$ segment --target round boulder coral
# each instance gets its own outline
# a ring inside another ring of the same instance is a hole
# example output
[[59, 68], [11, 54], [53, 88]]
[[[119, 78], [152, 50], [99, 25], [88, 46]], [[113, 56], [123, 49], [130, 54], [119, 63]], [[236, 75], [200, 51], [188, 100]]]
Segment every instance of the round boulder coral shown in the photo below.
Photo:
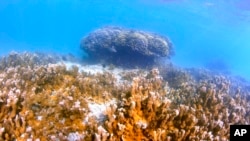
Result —
[[113, 64], [123, 66], [148, 66], [154, 64], [155, 59], [163, 57], [170, 57], [173, 53], [173, 49], [172, 44], [168, 38], [166, 37], [155, 34], [137, 30], [134, 30], [117, 27], [106, 27], [95, 30], [81, 40], [81, 47], [84, 51], [88, 53], [90, 60], [98, 62]]

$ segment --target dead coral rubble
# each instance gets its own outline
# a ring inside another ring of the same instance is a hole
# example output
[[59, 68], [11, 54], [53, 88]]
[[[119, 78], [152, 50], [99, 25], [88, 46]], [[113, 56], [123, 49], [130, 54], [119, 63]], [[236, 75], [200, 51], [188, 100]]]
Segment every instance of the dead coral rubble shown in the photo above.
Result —
[[[119, 82], [114, 74], [107, 71], [100, 73], [92, 74], [84, 72], [80, 72], [77, 66], [67, 69], [65, 64], [58, 64], [49, 64], [29, 66], [29, 64], [3, 67], [0, 73], [0, 140], [34, 140], [38, 141], [53, 140], [91, 140], [102, 141], [109, 140], [113, 141], [120, 140], [124, 141], [139, 140], [167, 141], [174, 140], [178, 141], [185, 140], [205, 140], [224, 141], [229, 140], [229, 128], [230, 124], [249, 124], [250, 120], [249, 116], [250, 110], [249, 93], [242, 94], [242, 90], [231, 91], [232, 82], [221, 74], [208, 79], [202, 79], [199, 81], [187, 81], [190, 76], [183, 75], [174, 82], [178, 87], [172, 87], [161, 77], [158, 69], [156, 68], [149, 71], [136, 71], [121, 73]], [[103, 112], [99, 115], [94, 115], [93, 105], [105, 105]]]

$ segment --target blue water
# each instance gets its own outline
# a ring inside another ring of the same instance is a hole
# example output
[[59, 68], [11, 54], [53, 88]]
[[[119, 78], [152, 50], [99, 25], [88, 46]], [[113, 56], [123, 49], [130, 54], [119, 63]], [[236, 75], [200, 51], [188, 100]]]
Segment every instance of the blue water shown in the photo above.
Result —
[[250, 4], [249, 0], [94, 0], [28, 0], [24, 1], [18, 0], [1, 0], [0, 5], [0, 55], [5, 55], [12, 51], [36, 51], [66, 53], [70, 53], [80, 57], [83, 53], [79, 46], [81, 38], [96, 29], [106, 25], [114, 25], [154, 32], [168, 36], [171, 40], [175, 48], [175, 56], [171, 59], [175, 64], [185, 67], [200, 67], [213, 66], [219, 70], [225, 69], [236, 75], [240, 75], [250, 80], [250, 10]]

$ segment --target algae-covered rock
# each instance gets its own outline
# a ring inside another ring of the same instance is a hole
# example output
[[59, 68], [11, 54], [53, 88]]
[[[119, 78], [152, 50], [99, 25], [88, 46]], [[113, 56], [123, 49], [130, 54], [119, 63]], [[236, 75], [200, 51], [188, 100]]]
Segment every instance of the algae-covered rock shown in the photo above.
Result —
[[81, 44], [82, 49], [87, 52], [92, 61], [97, 61], [97, 62], [101, 61], [107, 63], [124, 66], [142, 66], [142, 65], [146, 66], [154, 64], [155, 59], [162, 57], [170, 57], [173, 53], [173, 49], [172, 44], [168, 38], [166, 37], [151, 33], [137, 30], [134, 30], [117, 27], [105, 27], [96, 30], [91, 33], [87, 36], [82, 39]]

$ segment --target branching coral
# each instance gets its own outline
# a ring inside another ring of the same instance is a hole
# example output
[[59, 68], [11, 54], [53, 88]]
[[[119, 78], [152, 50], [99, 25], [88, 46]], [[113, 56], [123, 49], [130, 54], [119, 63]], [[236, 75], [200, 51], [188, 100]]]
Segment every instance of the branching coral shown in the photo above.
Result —
[[215, 80], [216, 83], [208, 82], [201, 82], [200, 86], [192, 83], [183, 83], [180, 88], [171, 90], [170, 92], [166, 92], [163, 88], [164, 84], [162, 79], [159, 75], [158, 69], [153, 69], [149, 75], [145, 77], [135, 77], [132, 82], [131, 91], [117, 104], [118, 106], [116, 111], [112, 110], [108, 110], [107, 118], [108, 120], [103, 125], [112, 136], [112, 140], [154, 140], [158, 141], [163, 140], [229, 140], [229, 124], [245, 124], [249, 123], [249, 119], [246, 118], [250, 109], [245, 100], [236, 95], [237, 102], [233, 99], [236, 99], [229, 94], [229, 84], [228, 80], [224, 78]]
[[138, 140], [151, 140], [156, 141], [175, 140], [179, 141], [184, 140], [229, 140], [229, 128], [230, 124], [248, 124], [250, 121], [249, 115], [250, 111], [249, 98], [249, 93], [243, 89], [231, 89], [233, 82], [225, 76], [219, 75], [208, 77], [195, 81], [188, 73], [178, 76], [178, 80], [173, 83], [174, 88], [168, 84], [172, 82], [166, 82], [160, 75], [160, 71], [156, 68], [149, 71], [134, 70], [117, 73], [110, 73], [116, 71], [115, 69], [111, 71], [105, 70], [101, 73], [90, 73], [79, 70], [85, 70], [74, 65], [70, 70], [63, 63], [53, 64], [49, 64], [29, 65], [29, 63], [22, 66], [17, 64], [0, 69], [0, 140], [71, 140], [121, 140], [125, 141]]
[[67, 70], [63, 64], [57, 65], [50, 64], [48, 65], [43, 65], [31, 67], [25, 67], [19, 66], [6, 68], [5, 72], [1, 72], [0, 77], [1, 81], [0, 88], [1, 88], [0, 95], [0, 105], [1, 111], [0, 116], [1, 140], [9, 140], [16, 139], [20, 140], [33, 139], [48, 140], [61, 139], [65, 140], [70, 133], [77, 132], [82, 135], [86, 133], [87, 125], [85, 125], [84, 120], [88, 112], [88, 101], [92, 99], [96, 102], [104, 102], [104, 100], [109, 100], [113, 93], [117, 93], [115, 87], [112, 87], [115, 80], [110, 73], [107, 73], [92, 75], [85, 73], [80, 73], [77, 67]]

